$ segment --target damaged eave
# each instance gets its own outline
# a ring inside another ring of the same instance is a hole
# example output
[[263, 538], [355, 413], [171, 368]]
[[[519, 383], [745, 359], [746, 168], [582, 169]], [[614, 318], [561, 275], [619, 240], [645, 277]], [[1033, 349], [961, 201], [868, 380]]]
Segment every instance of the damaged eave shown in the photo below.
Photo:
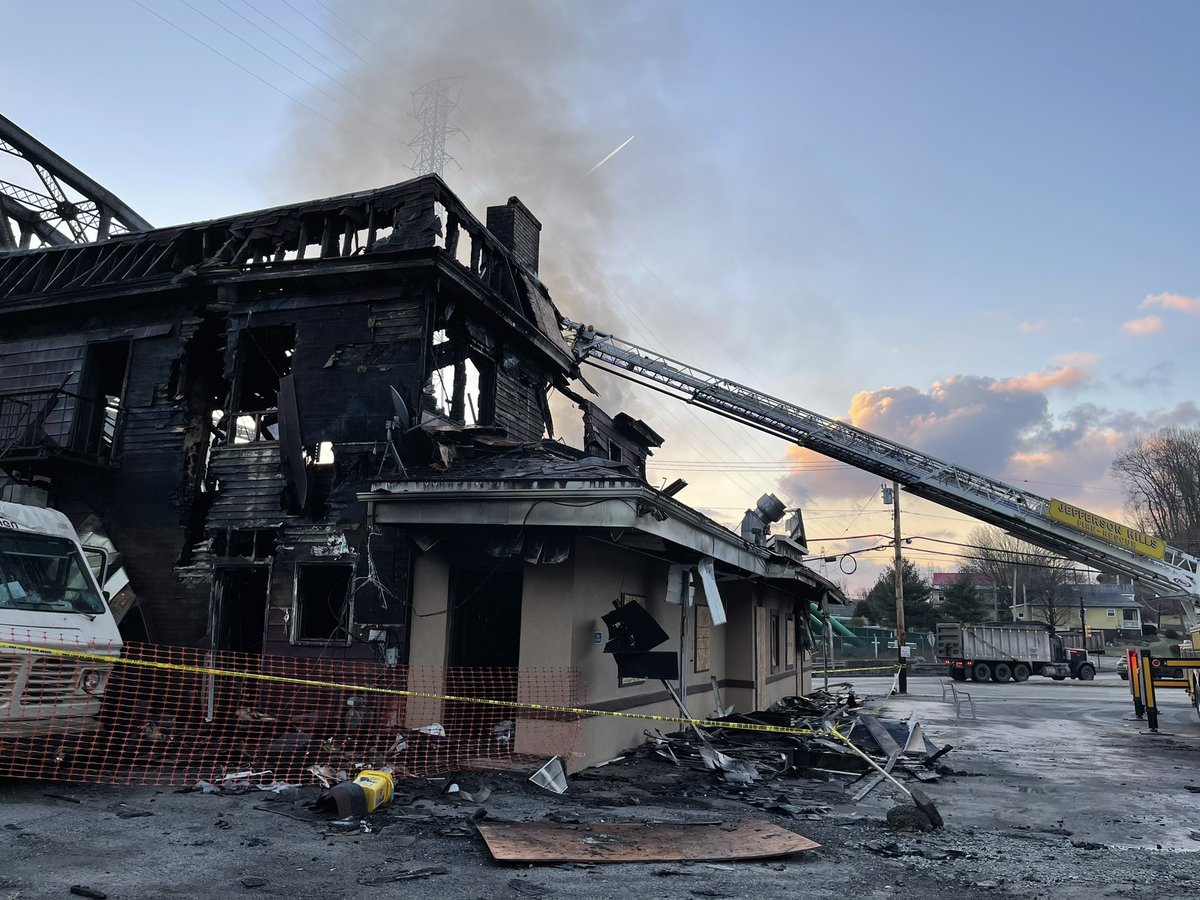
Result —
[[689, 508], [633, 481], [612, 483], [599, 480], [551, 480], [527, 482], [512, 480], [466, 481], [442, 478], [434, 480], [414, 480], [377, 484], [372, 492], [359, 493], [358, 500], [368, 503], [368, 517], [375, 524], [413, 526], [507, 526], [585, 528], [640, 531], [752, 575], [771, 576], [770, 554]]
[[574, 378], [578, 373], [578, 362], [573, 355], [557, 345], [527, 320], [519, 315], [480, 283], [470, 272], [454, 262], [443, 252], [438, 262], [439, 273], [461, 290], [469, 294], [479, 305], [487, 316], [507, 329], [511, 338], [532, 348], [556, 363], [563, 374]]
[[833, 582], [813, 570], [781, 557], [775, 557], [768, 561], [766, 579], [785, 589], [794, 588], [797, 582], [813, 589], [828, 592], [836, 603], [847, 599], [840, 588]]

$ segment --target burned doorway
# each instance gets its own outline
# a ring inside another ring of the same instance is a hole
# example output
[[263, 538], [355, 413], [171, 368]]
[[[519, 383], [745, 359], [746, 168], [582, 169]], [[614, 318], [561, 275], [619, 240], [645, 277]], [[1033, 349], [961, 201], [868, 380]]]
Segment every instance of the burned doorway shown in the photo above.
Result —
[[215, 572], [212, 607], [212, 631], [213, 649], [249, 654], [262, 654], [269, 596], [270, 567], [258, 565], [219, 567]]
[[72, 438], [73, 450], [104, 463], [112, 460], [117, 454], [121, 421], [123, 415], [128, 365], [132, 341], [126, 339], [89, 344], [87, 348], [81, 376], [75, 429]]
[[[463, 567], [456, 570], [451, 580], [447, 685], [451, 694], [509, 702], [517, 701], [522, 586], [522, 571], [516, 564], [502, 563], [486, 567]], [[511, 753], [512, 744], [507, 740], [498, 740], [494, 732], [500, 722], [516, 720], [515, 712], [508, 708], [468, 703], [447, 703], [444, 714], [447, 728], [468, 742], [478, 742], [480, 755], [491, 756]]]
[[462, 568], [456, 571], [452, 584], [448, 663], [456, 667], [516, 667], [519, 661], [522, 573], [519, 568], [495, 566], [489, 568]]

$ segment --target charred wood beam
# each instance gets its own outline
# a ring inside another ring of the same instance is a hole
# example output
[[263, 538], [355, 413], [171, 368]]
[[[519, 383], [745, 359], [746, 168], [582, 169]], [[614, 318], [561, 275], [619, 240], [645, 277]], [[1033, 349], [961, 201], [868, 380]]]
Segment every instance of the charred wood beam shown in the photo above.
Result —
[[467, 373], [465, 362], [457, 362], [454, 366], [453, 374], [454, 374], [450, 407], [450, 419], [455, 422], [465, 422], [465, 400]]
[[[317, 275], [330, 280], [380, 275], [433, 264], [439, 277], [448, 278], [453, 289], [482, 303], [484, 318], [509, 332], [510, 339], [557, 360], [562, 371], [577, 370], [571, 355], [545, 336], [519, 303], [513, 307], [495, 294], [501, 278], [511, 286], [514, 258], [434, 175], [386, 188], [167, 229], [119, 235], [99, 244], [74, 245], [26, 208], [0, 195], [0, 210], [9, 212], [27, 240], [33, 228], [44, 241], [61, 245], [24, 253], [0, 236], [9, 252], [0, 253], [0, 311], [35, 309], [45, 302], [45, 293], [74, 293], [66, 302], [86, 302], [101, 291], [109, 295], [116, 284], [126, 297], [160, 288], [164, 279], [200, 278], [219, 283], [273, 283]], [[435, 247], [438, 203], [446, 212], [446, 249]], [[456, 261], [462, 239], [470, 240], [469, 267]], [[312, 244], [319, 245], [321, 259], [304, 259]], [[389, 224], [394, 231], [383, 239], [378, 236]]]
[[450, 365], [459, 365], [467, 359], [469, 354], [469, 348], [466, 340], [457, 340], [453, 339], [433, 347], [433, 369], [440, 369]]

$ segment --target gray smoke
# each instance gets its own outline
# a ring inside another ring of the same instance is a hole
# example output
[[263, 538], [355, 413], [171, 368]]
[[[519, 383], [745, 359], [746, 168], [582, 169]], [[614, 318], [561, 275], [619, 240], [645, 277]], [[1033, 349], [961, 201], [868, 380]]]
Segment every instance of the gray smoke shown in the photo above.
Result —
[[[608, 298], [603, 248], [613, 246], [616, 225], [614, 183], [643, 200], [652, 196], [660, 174], [637, 166], [637, 141], [591, 176], [588, 171], [611, 150], [650, 121], [659, 137], [672, 133], [671, 115], [657, 97], [656, 78], [680, 50], [646, 44], [636, 4], [461, 0], [434, 4], [392, 0], [331, 3], [322, 24], [330, 35], [329, 56], [340, 61], [345, 69], [322, 63], [331, 76], [295, 111], [283, 158], [280, 200], [361, 190], [409, 179], [415, 154], [408, 144], [420, 130], [412, 114], [412, 91], [432, 79], [463, 76], [458, 110], [451, 119], [464, 133], [448, 141], [447, 150], [458, 162], [445, 170], [444, 178], [481, 219], [485, 207], [518, 195], [543, 223], [541, 275], [564, 314], [627, 336], [631, 331]], [[604, 383], [603, 406], [651, 418], [656, 401], [614, 379], [597, 378]], [[338, 127], [314, 121], [314, 110]]]

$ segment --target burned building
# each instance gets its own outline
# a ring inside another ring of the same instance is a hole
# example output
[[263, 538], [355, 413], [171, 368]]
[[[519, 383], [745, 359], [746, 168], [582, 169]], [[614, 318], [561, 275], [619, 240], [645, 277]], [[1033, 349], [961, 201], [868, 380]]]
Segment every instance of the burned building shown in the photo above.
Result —
[[[473, 423], [514, 441], [538, 441], [546, 430], [547, 389], [569, 377], [575, 365], [544, 289], [531, 274], [527, 230], [532, 218], [517, 200], [489, 211], [489, 231], [433, 176], [385, 189], [186, 226], [126, 234], [93, 244], [58, 246], [0, 256], [0, 465], [8, 479], [45, 488], [53, 505], [76, 518], [97, 513], [120, 551], [158, 640], [250, 651], [327, 652], [332, 644], [355, 653], [354, 630], [363, 625], [387, 628], [389, 646], [404, 647], [405, 608], [377, 588], [406, 597], [410, 550], [398, 536], [373, 541], [373, 579], [365, 579], [365, 509], [354, 497], [371, 480], [402, 465], [387, 444], [419, 456], [413, 426], [430, 417]], [[513, 248], [502, 246], [492, 231], [512, 237]]]
[[[540, 666], [571, 667], [588, 678], [588, 702], [597, 709], [675, 711], [674, 701], [643, 675], [619, 674], [603, 647], [601, 618], [616, 605], [638, 602], [662, 622], [693, 701], [712, 711], [718, 693], [744, 709], [802, 689], [809, 603], [834, 587], [756, 535], [736, 535], [645, 482], [645, 457], [663, 441], [646, 423], [573, 394], [578, 361], [562, 336], [561, 319], [537, 273], [541, 224], [517, 198], [488, 209], [485, 226], [436, 177], [429, 176], [386, 188], [171, 228], [134, 231], [98, 241], [0, 251], [0, 466], [9, 489], [38, 490], [77, 524], [89, 519], [119, 550], [143, 615], [123, 622], [128, 634], [164, 643], [256, 654], [311, 656], [452, 667], [490, 667], [510, 674], [492, 681], [495, 698], [519, 699], [522, 673]], [[584, 412], [584, 448], [554, 442], [548, 393], [556, 388], [574, 399]], [[641, 731], [609, 722], [603, 735], [589, 722], [584, 753], [592, 759], [633, 742]], [[441, 711], [411, 704], [407, 717], [436, 721]], [[700, 602], [688, 613], [689, 572]]]

